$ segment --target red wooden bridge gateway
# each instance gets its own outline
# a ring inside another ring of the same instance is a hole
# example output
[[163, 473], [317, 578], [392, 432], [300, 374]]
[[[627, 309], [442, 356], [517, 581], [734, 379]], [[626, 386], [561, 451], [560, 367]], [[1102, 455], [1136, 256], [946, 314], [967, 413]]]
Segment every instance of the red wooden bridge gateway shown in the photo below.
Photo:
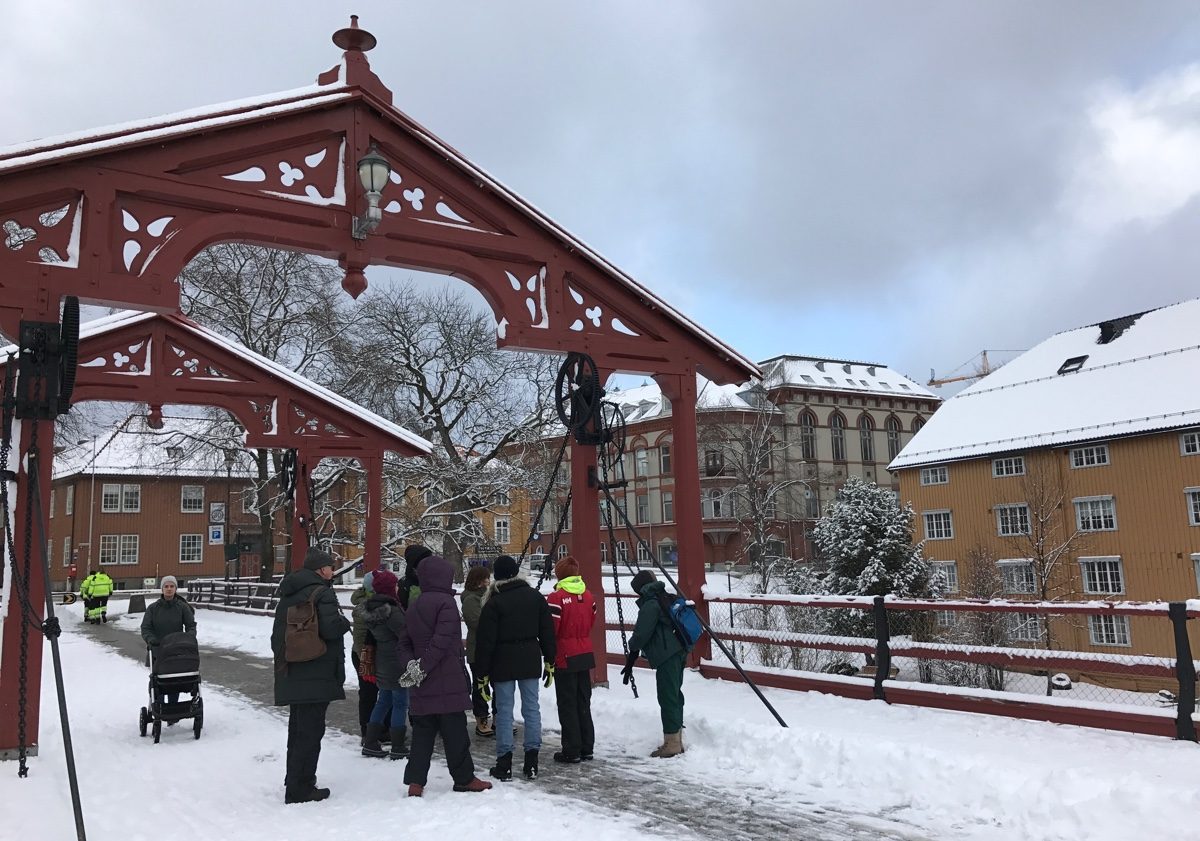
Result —
[[[498, 346], [544, 351], [582, 351], [594, 358], [602, 374], [621, 371], [652, 375], [671, 400], [674, 442], [682, 453], [696, 451], [696, 374], [722, 384], [745, 381], [758, 373], [755, 365], [692, 322], [395, 107], [392, 93], [371, 70], [366, 54], [376, 39], [354, 22], [333, 36], [343, 58], [306, 88], [0, 150], [0, 335], [16, 341], [24, 321], [58, 325], [63, 297], [162, 314], [167, 318], [145, 325], [158, 337], [155, 352], [172, 362], [171, 342], [198, 340], [186, 321], [171, 317], [179, 310], [178, 274], [195, 253], [214, 242], [237, 241], [307, 252], [336, 260], [345, 270], [344, 288], [355, 297], [367, 287], [363, 269], [376, 264], [452, 274], [478, 289], [496, 314]], [[231, 377], [199, 386], [197, 376], [172, 377], [166, 367], [154, 368], [141, 391], [141, 380], [82, 369], [80, 397], [232, 405], [249, 430], [269, 438], [253, 405], [264, 383], [209, 347], [208, 362]], [[675, 470], [681, 586], [697, 598], [704, 578], [698, 461], [683, 458]], [[598, 491], [586, 481], [596, 448], [572, 444], [576, 545], [571, 546], [591, 587], [601, 589]], [[16, 747], [20, 608], [8, 599], [0, 649], [0, 752]], [[14, 453], [16, 524], [24, 523], [29, 487], [24, 458], [35, 430], [42, 452], [51, 452], [53, 422], [28, 420], [19, 424], [19, 453]], [[29, 649], [30, 741], [36, 744], [41, 645]], [[321, 434], [295, 433], [308, 457], [317, 458], [334, 444]], [[293, 384], [279, 383], [276, 405], [307, 399]], [[30, 580], [30, 601], [39, 611], [45, 583], [38, 572]], [[362, 451], [380, 452], [388, 444], [366, 429]], [[22, 558], [28, 536], [17, 528], [16, 560]], [[596, 627], [596, 646], [603, 650], [604, 621]], [[49, 458], [40, 466], [48, 482]]]

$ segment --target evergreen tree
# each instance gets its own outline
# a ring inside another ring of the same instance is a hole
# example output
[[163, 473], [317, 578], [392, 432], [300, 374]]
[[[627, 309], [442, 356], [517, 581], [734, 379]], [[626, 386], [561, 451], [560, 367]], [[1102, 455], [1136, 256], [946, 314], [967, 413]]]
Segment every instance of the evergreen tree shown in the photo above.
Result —
[[[852, 477], [840, 491], [837, 499], [814, 528], [814, 540], [819, 555], [828, 566], [822, 585], [827, 593], [842, 595], [888, 595], [923, 598], [934, 596], [935, 584], [930, 563], [922, 555], [922, 543], [914, 545], [912, 529], [914, 513], [910, 505], [899, 506], [890, 491]], [[872, 621], [869, 611], [843, 611], [834, 622], [834, 633], [872, 636]]]

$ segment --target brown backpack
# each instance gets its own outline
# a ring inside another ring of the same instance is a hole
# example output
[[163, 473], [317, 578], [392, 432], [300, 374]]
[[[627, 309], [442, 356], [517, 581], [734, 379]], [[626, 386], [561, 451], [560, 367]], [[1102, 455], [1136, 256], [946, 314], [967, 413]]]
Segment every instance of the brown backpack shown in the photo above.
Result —
[[286, 614], [286, 628], [284, 640], [284, 658], [287, 663], [304, 662], [315, 660], [327, 652], [326, 642], [320, 637], [319, 630], [318, 614], [315, 602], [322, 591], [322, 587], [315, 587], [307, 600], [289, 607]]

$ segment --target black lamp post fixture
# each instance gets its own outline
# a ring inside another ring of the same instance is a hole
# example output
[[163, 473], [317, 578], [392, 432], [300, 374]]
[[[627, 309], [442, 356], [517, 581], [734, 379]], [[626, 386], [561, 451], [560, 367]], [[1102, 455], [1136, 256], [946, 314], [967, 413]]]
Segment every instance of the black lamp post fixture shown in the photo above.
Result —
[[391, 174], [391, 165], [379, 152], [373, 144], [367, 154], [358, 161], [356, 166], [359, 178], [365, 192], [367, 203], [365, 215], [361, 217], [354, 217], [352, 235], [356, 239], [364, 239], [379, 226], [382, 218], [380, 203], [381, 196]]

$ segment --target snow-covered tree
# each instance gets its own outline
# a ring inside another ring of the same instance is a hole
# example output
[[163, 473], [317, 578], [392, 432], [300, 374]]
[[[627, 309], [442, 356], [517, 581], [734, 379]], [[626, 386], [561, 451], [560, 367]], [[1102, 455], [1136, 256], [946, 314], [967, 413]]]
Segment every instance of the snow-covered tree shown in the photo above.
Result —
[[[827, 512], [814, 528], [814, 539], [819, 556], [828, 566], [822, 585], [830, 594], [870, 596], [892, 594], [909, 597], [929, 597], [935, 593], [931, 564], [922, 556], [922, 545], [913, 543], [913, 511], [910, 505], [899, 506], [891, 491], [853, 477], [848, 480]], [[854, 611], [836, 616], [834, 632], [870, 635], [872, 626], [870, 612]]]

